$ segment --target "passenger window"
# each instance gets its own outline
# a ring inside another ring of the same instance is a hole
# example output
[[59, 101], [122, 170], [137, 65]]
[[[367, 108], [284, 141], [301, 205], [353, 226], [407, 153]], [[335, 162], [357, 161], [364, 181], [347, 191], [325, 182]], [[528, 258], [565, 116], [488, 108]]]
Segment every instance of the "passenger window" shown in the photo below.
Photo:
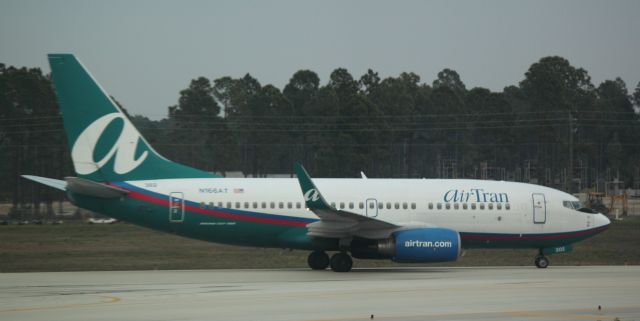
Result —
[[433, 209], [433, 203], [428, 203], [428, 209], [431, 210]]
[[331, 207], [336, 208], [336, 206], [335, 202], [331, 202]]
[[[364, 204], [363, 202], [359, 202], [359, 209], [364, 209]], [[373, 203], [371, 203], [370, 208], [373, 208]]]
[[454, 203], [454, 209], [458, 210], [459, 208], [459, 204], [458, 203]]
[[387, 202], [386, 204], [386, 208], [389, 209], [391, 209], [392, 204], [390, 203], [392, 202]]
[[212, 202], [210, 202], [209, 205], [210, 208], [214, 208], [214, 203]]
[[467, 203], [463, 203], [463, 209], [466, 210], [468, 209], [468, 204]]
[[223, 207], [223, 202], [218, 202], [218, 207], [221, 208]]
[[240, 209], [241, 207], [241, 203], [240, 202], [236, 202], [235, 204], [235, 208]]
[[502, 208], [502, 204], [500, 203], [499, 202], [496, 206], [497, 210], [501, 210]]
[[284, 203], [283, 202], [279, 202], [278, 207], [281, 209], [285, 208], [284, 207]]
[[510, 203], [506, 203], [505, 206], [505, 208], [506, 210], [510, 210]]
[[441, 203], [437, 203], [437, 208], [438, 210], [442, 209], [442, 204]]
[[408, 209], [408, 204], [405, 202], [403, 202], [402, 206], [404, 210]]
[[249, 202], [245, 202], [244, 204], [244, 208], [247, 209], [249, 208]]
[[450, 203], [446, 203], [445, 206], [448, 211], [451, 207], [451, 204]]
[[258, 208], [258, 203], [257, 202], [253, 202], [253, 208], [256, 209]]
[[349, 209], [353, 209], [354, 207], [354, 203], [353, 202], [349, 202]]
[[378, 209], [383, 209], [384, 207], [384, 203], [383, 202], [379, 202], [378, 205]]
[[261, 205], [262, 208], [265, 209], [267, 207], [266, 202], [262, 202]]
[[301, 208], [301, 203], [300, 202], [296, 202], [296, 208], [299, 209]]
[[288, 202], [287, 205], [287, 207], [288, 209], [292, 209], [292, 202]]
[[200, 208], [205, 208], [205, 202], [201, 202], [200, 204]]
[[471, 205], [471, 209], [474, 210], [476, 209], [476, 203], [472, 203]]
[[374, 202], [370, 202], [369, 204], [369, 208], [372, 209], [374, 209], [375, 205]]
[[232, 203], [231, 202], [227, 202], [227, 208], [232, 208]]
[[480, 203], [479, 206], [480, 210], [484, 210], [485, 208], [485, 204], [484, 203]]
[[400, 204], [397, 202], [394, 204], [395, 206], [394, 205], [395, 209], [399, 209], [400, 208]]
[[345, 207], [344, 202], [340, 202], [340, 209], [344, 209]]
[[275, 208], [275, 202], [270, 202], [270, 208], [273, 209]]
[[489, 203], [488, 205], [488, 209], [491, 210], [493, 209], [493, 203]]
[[411, 209], [416, 209], [416, 203], [411, 203]]

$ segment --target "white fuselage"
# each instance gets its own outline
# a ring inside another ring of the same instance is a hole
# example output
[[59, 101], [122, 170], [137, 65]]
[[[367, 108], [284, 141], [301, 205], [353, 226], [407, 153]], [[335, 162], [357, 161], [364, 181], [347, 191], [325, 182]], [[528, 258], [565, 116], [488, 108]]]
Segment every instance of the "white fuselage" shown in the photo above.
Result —
[[[562, 205], [568, 202], [577, 202], [577, 198], [564, 192], [541, 186], [523, 183], [458, 179], [313, 179], [317, 186], [322, 192], [326, 200], [337, 208], [403, 226], [435, 226], [449, 228], [460, 232], [475, 233], [538, 234], [571, 232], [590, 229], [609, 224], [609, 220], [604, 215], [584, 213]], [[173, 179], [126, 182], [141, 189], [160, 194], [182, 193], [185, 200], [194, 202], [205, 208], [215, 207], [302, 218], [317, 219], [314, 213], [305, 208], [299, 184], [296, 179], [240, 178], [223, 178], [219, 179]]]

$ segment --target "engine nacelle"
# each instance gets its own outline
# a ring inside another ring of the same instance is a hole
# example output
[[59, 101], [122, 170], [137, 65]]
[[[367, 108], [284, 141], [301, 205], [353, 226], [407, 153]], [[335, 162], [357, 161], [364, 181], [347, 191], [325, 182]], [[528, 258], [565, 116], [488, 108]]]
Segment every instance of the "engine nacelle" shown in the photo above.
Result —
[[389, 255], [393, 261], [401, 263], [429, 263], [455, 261], [458, 259], [460, 252], [460, 235], [456, 231], [444, 228], [418, 228], [420, 229], [405, 230], [394, 233], [390, 239], [378, 242], [378, 251], [382, 254]]

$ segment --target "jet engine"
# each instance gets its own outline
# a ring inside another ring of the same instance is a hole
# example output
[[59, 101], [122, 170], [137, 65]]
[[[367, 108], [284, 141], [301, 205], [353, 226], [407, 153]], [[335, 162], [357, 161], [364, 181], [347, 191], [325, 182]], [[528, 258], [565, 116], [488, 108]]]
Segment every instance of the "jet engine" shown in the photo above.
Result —
[[418, 228], [420, 229], [403, 230], [394, 233], [391, 238], [379, 241], [377, 244], [377, 252], [382, 255], [389, 257], [395, 262], [404, 263], [427, 263], [456, 261], [460, 253], [460, 235], [456, 231], [444, 228]]

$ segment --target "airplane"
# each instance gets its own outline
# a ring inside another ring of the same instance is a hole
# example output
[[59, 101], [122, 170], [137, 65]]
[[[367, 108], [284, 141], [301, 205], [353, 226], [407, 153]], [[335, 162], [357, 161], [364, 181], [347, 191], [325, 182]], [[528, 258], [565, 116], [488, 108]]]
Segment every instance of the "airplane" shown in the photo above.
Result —
[[[606, 216], [583, 207], [577, 198], [567, 193], [543, 186], [514, 182], [462, 179], [372, 179], [363, 174], [357, 179], [312, 179], [301, 164], [293, 164], [297, 178], [227, 178], [170, 161], [156, 152], [77, 58], [72, 54], [49, 54], [48, 58], [76, 175], [63, 180], [27, 175], [23, 177], [63, 191], [76, 206], [126, 222], [195, 239], [242, 246], [295, 249], [310, 251], [307, 261], [310, 269], [349, 272], [353, 265], [352, 257], [360, 259], [386, 259], [403, 263], [453, 262], [459, 258], [464, 248], [529, 248], [538, 250], [534, 262], [539, 269], [549, 266], [547, 255], [571, 251], [573, 243], [589, 238], [607, 229], [611, 221]], [[330, 258], [327, 252], [335, 252]]]

